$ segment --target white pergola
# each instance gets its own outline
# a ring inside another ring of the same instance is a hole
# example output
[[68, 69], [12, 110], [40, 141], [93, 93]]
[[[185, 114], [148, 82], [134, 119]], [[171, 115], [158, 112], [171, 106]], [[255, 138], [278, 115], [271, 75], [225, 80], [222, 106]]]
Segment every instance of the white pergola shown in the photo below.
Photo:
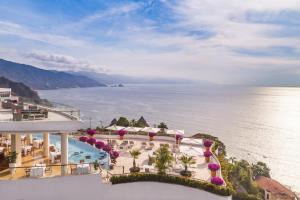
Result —
[[162, 129], [158, 128], [150, 127], [146, 127], [140, 130], [143, 132], [151, 133], [150, 132], [156, 133], [160, 131]]
[[105, 129], [113, 131], [117, 131], [125, 129], [125, 128], [126, 127], [113, 125], [108, 127]]
[[125, 131], [132, 132], [138, 132], [142, 130], [142, 128], [138, 127], [128, 127], [124, 128]]
[[167, 130], [167, 132], [165, 133], [172, 135], [184, 135], [184, 130]]

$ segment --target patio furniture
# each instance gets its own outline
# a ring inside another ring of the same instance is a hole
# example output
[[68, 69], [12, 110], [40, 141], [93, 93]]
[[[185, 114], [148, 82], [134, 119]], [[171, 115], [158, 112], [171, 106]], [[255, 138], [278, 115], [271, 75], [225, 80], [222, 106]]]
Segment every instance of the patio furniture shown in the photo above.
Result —
[[49, 166], [45, 168], [45, 173], [52, 173], [52, 166]]
[[41, 148], [43, 141], [44, 140], [38, 139], [34, 139], [33, 142], [33, 147], [37, 148]]
[[29, 177], [30, 175], [30, 168], [26, 168], [24, 169], [26, 177]]
[[149, 151], [154, 149], [153, 148], [152, 146], [151, 146], [148, 146], [148, 147], [144, 149]]
[[56, 159], [57, 160], [61, 158], [57, 157], [61, 155], [61, 152], [51, 152], [50, 150], [49, 155], [50, 153], [51, 163], [55, 163]]
[[54, 158], [54, 162], [60, 162], [61, 160], [61, 154], [57, 154]]
[[0, 153], [4, 153], [6, 151], [6, 147], [0, 147]]
[[32, 150], [32, 146], [27, 145], [23, 145], [25, 146], [22, 146], [22, 153], [24, 156], [28, 155], [31, 151]]
[[155, 170], [155, 167], [151, 165], [143, 165], [142, 168], [146, 171], [144, 172], [149, 172], [147, 173], [152, 172]]

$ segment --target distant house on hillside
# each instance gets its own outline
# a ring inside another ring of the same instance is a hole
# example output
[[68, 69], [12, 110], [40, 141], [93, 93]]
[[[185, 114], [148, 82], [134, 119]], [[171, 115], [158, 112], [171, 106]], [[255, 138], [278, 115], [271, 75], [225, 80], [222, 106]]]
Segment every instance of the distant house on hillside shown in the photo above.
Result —
[[289, 189], [278, 182], [270, 178], [269, 178], [261, 176], [255, 179], [256, 182], [259, 187], [264, 190], [265, 193], [264, 198], [266, 200], [296, 200], [297, 198], [296, 194]]

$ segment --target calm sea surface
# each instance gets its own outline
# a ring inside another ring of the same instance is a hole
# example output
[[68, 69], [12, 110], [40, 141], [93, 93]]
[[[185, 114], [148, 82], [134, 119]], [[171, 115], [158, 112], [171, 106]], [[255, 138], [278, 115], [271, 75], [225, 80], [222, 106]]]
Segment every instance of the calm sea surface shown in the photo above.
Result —
[[81, 110], [81, 116], [86, 121], [85, 126], [89, 126], [89, 117], [91, 117], [93, 126], [100, 125], [101, 120], [105, 126], [114, 118], [121, 116], [138, 119], [142, 114], [151, 125], [164, 121], [172, 129], [184, 129], [187, 135], [192, 135], [198, 132], [208, 133], [217, 136], [226, 144], [229, 155], [253, 161], [259, 160], [268, 163], [272, 171], [272, 177], [300, 193], [300, 88], [272, 88], [222, 87], [203, 87], [195, 85], [128, 85], [123, 88], [96, 88], [66, 89], [43, 91], [38, 91], [41, 97], [56, 102], [73, 106]]

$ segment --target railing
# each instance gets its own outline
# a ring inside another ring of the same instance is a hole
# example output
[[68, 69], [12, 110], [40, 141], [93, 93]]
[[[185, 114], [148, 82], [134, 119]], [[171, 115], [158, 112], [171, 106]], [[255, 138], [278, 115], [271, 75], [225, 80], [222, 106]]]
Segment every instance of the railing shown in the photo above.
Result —
[[[64, 116], [72, 120], [80, 120], [80, 110], [75, 109], [65, 105], [57, 104], [52, 104], [55, 105], [51, 107], [49, 106], [42, 105], [31, 103], [24, 103], [24, 105], [31, 106], [37, 106], [38, 109], [43, 109], [49, 112], [51, 112], [59, 114]], [[2, 117], [0, 117], [0, 121], [12, 121], [14, 120], [13, 117], [12, 109], [1, 109], [0, 111], [0, 115], [2, 115]], [[38, 112], [35, 110], [26, 110], [26, 114], [28, 115], [32, 114], [33, 116]], [[28, 119], [22, 118], [21, 121], [27, 121], [36, 120], [34, 116], [33, 119]], [[41, 119], [45, 119], [49, 116], [42, 118], [38, 118]], [[5, 115], [10, 115], [6, 117]]]
[[[7, 167], [0, 167], [0, 180], [17, 179], [29, 177], [41, 178], [50, 177], [61, 176], [63, 171], [65, 174], [63, 175], [74, 175], [95, 174], [100, 174], [103, 178], [107, 178], [112, 176], [112, 174], [108, 172], [109, 171], [99, 166], [97, 171], [95, 168], [93, 163], [83, 163], [81, 164], [69, 164], [65, 165], [59, 164], [53, 164], [47, 165], [49, 164], [43, 165], [39, 164], [32, 166]], [[38, 168], [42, 169], [42, 174], [33, 176], [33, 174], [31, 174], [32, 170]], [[81, 168], [77, 167], [81, 165], [86, 165], [88, 166], [88, 170], [79, 171], [83, 168]]]

